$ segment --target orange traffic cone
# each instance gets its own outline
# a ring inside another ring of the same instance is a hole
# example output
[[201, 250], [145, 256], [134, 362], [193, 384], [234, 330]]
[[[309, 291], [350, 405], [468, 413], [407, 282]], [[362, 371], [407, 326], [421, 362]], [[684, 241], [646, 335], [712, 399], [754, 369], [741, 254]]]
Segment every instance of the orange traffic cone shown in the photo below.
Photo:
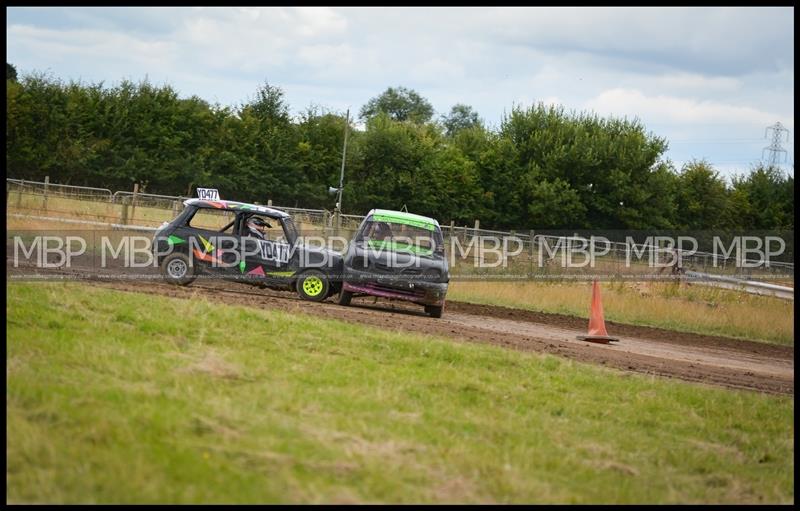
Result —
[[600, 290], [598, 282], [594, 280], [592, 290], [592, 300], [591, 305], [588, 331], [588, 335], [584, 336], [577, 336], [577, 340], [581, 340], [607, 344], [613, 341], [619, 341], [618, 338], [608, 336], [605, 326]]

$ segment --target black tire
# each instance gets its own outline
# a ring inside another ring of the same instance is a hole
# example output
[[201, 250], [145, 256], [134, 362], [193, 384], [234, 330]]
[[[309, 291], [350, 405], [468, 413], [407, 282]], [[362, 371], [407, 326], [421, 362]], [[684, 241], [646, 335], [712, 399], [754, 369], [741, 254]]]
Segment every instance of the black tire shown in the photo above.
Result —
[[339, 294], [337, 302], [339, 305], [348, 306], [350, 305], [353, 294], [352, 292], [342, 289]]
[[342, 283], [340, 282], [332, 282], [329, 288], [328, 294], [326, 297], [326, 299], [332, 296], [338, 296], [338, 295], [342, 288]]
[[441, 318], [444, 310], [444, 306], [425, 305], [425, 312], [434, 318]]
[[162, 261], [160, 267], [162, 275], [167, 282], [176, 285], [186, 286], [192, 283], [196, 278], [196, 268], [192, 263], [191, 259], [184, 253], [174, 253], [165, 257]]
[[302, 273], [297, 279], [295, 288], [299, 296], [306, 300], [320, 302], [327, 299], [331, 284], [327, 275], [322, 271], [311, 269]]

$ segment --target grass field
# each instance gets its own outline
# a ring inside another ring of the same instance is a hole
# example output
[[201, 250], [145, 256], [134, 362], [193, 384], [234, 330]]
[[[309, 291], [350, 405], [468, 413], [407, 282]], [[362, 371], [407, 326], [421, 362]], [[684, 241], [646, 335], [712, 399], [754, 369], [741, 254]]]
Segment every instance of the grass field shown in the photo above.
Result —
[[547, 356], [375, 329], [301, 315], [126, 293], [71, 283], [7, 284], [7, 502], [81, 502], [358, 502], [719, 503], [794, 502], [793, 399], [720, 389], [624, 373]]
[[[787, 345], [794, 345], [794, 302], [772, 297], [754, 295], [699, 285], [656, 282], [603, 282], [601, 288], [605, 319], [624, 323], [660, 327], [674, 330], [749, 339]], [[448, 299], [588, 317], [591, 295], [591, 282], [579, 283], [456, 281], [451, 283], [448, 293]]]

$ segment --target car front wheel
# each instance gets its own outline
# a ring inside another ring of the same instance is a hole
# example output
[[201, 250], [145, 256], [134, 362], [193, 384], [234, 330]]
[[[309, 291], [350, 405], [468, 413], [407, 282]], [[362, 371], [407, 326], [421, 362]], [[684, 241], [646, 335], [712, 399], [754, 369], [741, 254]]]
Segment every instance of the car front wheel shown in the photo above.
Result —
[[441, 318], [444, 310], [444, 306], [425, 305], [425, 312], [434, 318]]
[[296, 289], [299, 296], [305, 300], [316, 301], [323, 301], [328, 295], [330, 286], [330, 282], [326, 274], [317, 270], [308, 270], [300, 275], [296, 283]]
[[339, 305], [348, 306], [350, 305], [353, 294], [352, 292], [342, 289], [339, 294], [337, 301]]

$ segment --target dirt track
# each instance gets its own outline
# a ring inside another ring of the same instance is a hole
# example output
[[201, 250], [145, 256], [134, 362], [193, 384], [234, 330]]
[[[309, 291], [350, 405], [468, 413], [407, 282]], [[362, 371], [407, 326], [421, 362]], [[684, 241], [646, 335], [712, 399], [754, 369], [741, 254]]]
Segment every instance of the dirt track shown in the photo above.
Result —
[[[793, 394], [794, 368], [794, 348], [750, 341], [677, 332], [653, 328], [607, 322], [608, 331], [621, 339], [619, 343], [603, 345], [576, 340], [575, 336], [585, 334], [587, 321], [577, 317], [458, 302], [448, 302], [444, 317], [438, 320], [430, 318], [422, 312], [422, 307], [399, 302], [375, 301], [371, 298], [354, 299], [351, 307], [338, 306], [331, 301], [316, 303], [300, 300], [295, 293], [264, 290], [242, 284], [215, 280], [199, 280], [189, 287], [177, 287], [158, 281], [120, 281], [86, 280], [90, 284], [126, 291], [156, 294], [182, 298], [202, 296], [207, 299], [259, 308], [271, 308], [381, 327], [441, 336], [460, 341], [487, 343], [524, 351], [546, 352], [583, 362], [599, 364], [627, 371], [663, 376], [727, 387], [782, 394]], [[69, 277], [81, 273], [73, 271], [55, 270]], [[15, 273], [7, 267], [9, 275]]]

